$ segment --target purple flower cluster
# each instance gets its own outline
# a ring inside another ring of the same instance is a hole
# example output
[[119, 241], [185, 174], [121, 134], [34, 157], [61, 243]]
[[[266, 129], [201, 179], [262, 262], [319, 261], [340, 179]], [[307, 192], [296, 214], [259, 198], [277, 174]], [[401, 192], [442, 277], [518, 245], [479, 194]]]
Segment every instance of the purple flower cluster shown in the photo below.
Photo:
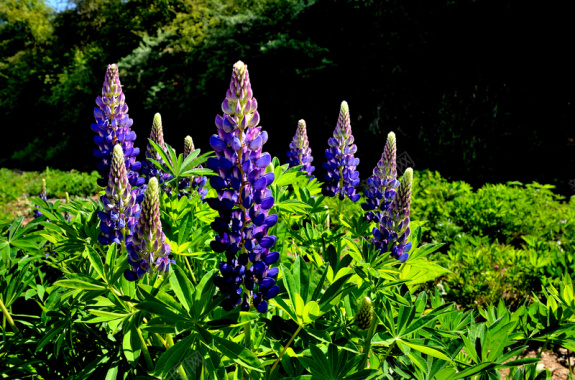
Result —
[[[47, 202], [46, 184], [45, 179], [42, 179], [42, 184], [40, 193], [38, 195], [39, 198]], [[37, 208], [39, 207], [36, 204], [35, 206], [36, 208], [33, 213], [34, 214], [34, 218], [37, 218], [43, 215]]]
[[382, 214], [388, 209], [396, 193], [396, 190], [400, 182], [396, 179], [397, 175], [396, 162], [396, 140], [394, 132], [389, 132], [386, 144], [381, 158], [373, 170], [373, 175], [367, 180], [368, 188], [365, 192], [366, 202], [360, 206], [366, 211], [366, 219], [378, 223], [380, 222]]
[[113, 243], [121, 245], [124, 240], [128, 244], [131, 240], [135, 225], [140, 212], [140, 208], [136, 201], [136, 194], [138, 190], [132, 190], [129, 182], [124, 160], [124, 156], [121, 145], [118, 144], [114, 146], [111, 167], [105, 194], [101, 198], [105, 211], [100, 211], [98, 215], [101, 221], [100, 226], [101, 233], [98, 238], [99, 242], [104, 245]]
[[[195, 177], [185, 177], [181, 179], [179, 184], [180, 196], [184, 196], [188, 195], [187, 189], [189, 189], [191, 184], [192, 189], [196, 190], [203, 200], [204, 199], [208, 191], [204, 188], [207, 181], [207, 177], [202, 175]], [[195, 149], [191, 136], [187, 136], [184, 141], [184, 161]], [[200, 164], [197, 168], [203, 168]]]
[[127, 280], [132, 281], [142, 278], [144, 274], [148, 273], [153, 269], [159, 272], [168, 272], [170, 263], [174, 263], [168, 256], [171, 250], [169, 244], [165, 242], [165, 236], [163, 232], [160, 219], [159, 200], [159, 187], [157, 178], [152, 177], [149, 182], [142, 202], [141, 211], [131, 240], [126, 246], [128, 253], [128, 263], [132, 266], [131, 270], [125, 270], [124, 275]]
[[325, 154], [327, 161], [323, 163], [323, 167], [327, 172], [324, 177], [326, 182], [322, 192], [325, 196], [338, 196], [341, 201], [346, 196], [354, 202], [360, 198], [360, 194], [356, 194], [355, 188], [359, 183], [359, 173], [356, 169], [360, 159], [353, 157], [358, 148], [353, 144], [354, 138], [351, 132], [350, 118], [348, 104], [344, 101], [341, 105], [340, 113], [333, 137], [328, 140], [330, 148], [326, 149]]
[[[146, 159], [142, 165], [141, 172], [145, 179], [146, 185], [152, 177], [156, 177], [160, 185], [171, 178], [171, 175], [160, 170], [150, 159], [156, 160], [158, 162], [163, 165], [164, 161], [151, 143], [148, 143], [146, 153], [145, 152]], [[158, 112], [154, 116], [153, 123], [150, 135], [150, 140], [160, 146], [165, 152], [166, 150], [163, 133], [163, 129], [161, 116]]]
[[267, 133], [257, 126], [259, 122], [259, 114], [257, 110], [257, 102], [253, 95], [246, 65], [239, 60], [234, 66], [230, 86], [222, 104], [223, 116], [217, 115], [216, 119], [217, 133], [210, 138], [210, 143], [217, 157], [208, 159], [207, 164], [217, 175], [210, 177], [210, 185], [217, 191], [217, 198], [208, 198], [206, 203], [220, 214], [211, 225], [217, 233], [215, 240], [211, 242], [212, 249], [219, 253], [225, 252], [226, 261], [218, 263], [221, 275], [213, 280], [222, 293], [230, 295], [222, 304], [225, 310], [231, 310], [241, 303], [242, 310], [249, 310], [251, 302], [259, 312], [265, 313], [268, 308], [268, 300], [276, 296], [280, 289], [275, 280], [279, 270], [269, 266], [279, 261], [280, 256], [278, 252], [270, 252], [276, 241], [276, 236], [268, 236], [268, 230], [277, 223], [277, 215], [267, 215], [274, 202], [271, 191], [268, 187], [274, 180], [274, 173], [265, 173], [265, 168], [271, 163], [271, 156], [267, 153], [262, 153], [262, 147], [268, 139]]
[[314, 178], [312, 174], [316, 167], [310, 166], [313, 159], [311, 155], [311, 148], [309, 148], [309, 141], [307, 135], [305, 120], [299, 120], [297, 130], [292, 141], [289, 145], [290, 150], [287, 153], [287, 162], [290, 167], [301, 165], [303, 165], [300, 170], [305, 171], [310, 176], [310, 180]]
[[95, 123], [90, 126], [97, 135], [93, 138], [98, 147], [93, 152], [95, 157], [100, 159], [97, 168], [101, 176], [97, 183], [102, 187], [106, 185], [111, 164], [113, 148], [117, 144], [121, 144], [124, 154], [124, 158], [128, 176], [128, 180], [131, 186], [139, 186], [144, 183], [144, 179], [137, 176], [142, 164], [136, 161], [136, 157], [139, 153], [139, 148], [134, 148], [133, 143], [136, 138], [135, 132], [131, 131], [133, 120], [128, 117], [128, 107], [125, 101], [125, 96], [122, 90], [117, 66], [113, 64], [108, 66], [106, 73], [101, 96], [97, 97], [96, 102], [98, 106], [94, 109]]
[[401, 262], [405, 262], [410, 257], [408, 253], [413, 244], [406, 242], [410, 234], [409, 222], [411, 193], [413, 178], [413, 169], [407, 168], [402, 178], [397, 192], [388, 208], [383, 213], [378, 227], [374, 227], [373, 231], [375, 246], [383, 253], [390, 252], [391, 256]]

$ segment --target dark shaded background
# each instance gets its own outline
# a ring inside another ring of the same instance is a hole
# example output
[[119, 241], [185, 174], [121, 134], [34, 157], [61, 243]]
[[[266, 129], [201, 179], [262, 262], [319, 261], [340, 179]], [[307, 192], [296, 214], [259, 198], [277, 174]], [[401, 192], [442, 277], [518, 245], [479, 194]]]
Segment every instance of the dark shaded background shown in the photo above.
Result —
[[[197, 148], [209, 149], [208, 137], [215, 132], [214, 120], [227, 89], [233, 63], [242, 59], [248, 66], [264, 129], [271, 135], [265, 149], [285, 162], [285, 151], [301, 118], [306, 120], [315, 165], [320, 174], [328, 137], [333, 133], [342, 99], [349, 103], [362, 178], [367, 178], [381, 155], [388, 131], [397, 133], [398, 153], [406, 152], [418, 168], [437, 170], [446, 178], [464, 180], [474, 185], [511, 181], [554, 183], [565, 196], [575, 192], [567, 183], [575, 176], [575, 152], [572, 95], [567, 88], [558, 89], [545, 99], [554, 107], [545, 120], [528, 114], [537, 108], [525, 95], [530, 84], [510, 79], [517, 66], [514, 61], [515, 43], [510, 34], [510, 1], [327, 1], [225, 1], [218, 5], [210, 1], [143, 1], [89, 0], [73, 1], [65, 12], [54, 13], [40, 1], [25, 7], [13, 3], [0, 9], [0, 111], [5, 126], [25, 125], [0, 153], [0, 166], [29, 170], [49, 167], [86, 170], [95, 169], [93, 134], [90, 128], [95, 97], [100, 94], [107, 63], [118, 63], [138, 145], [144, 151], [154, 112], [162, 113], [166, 142], [182, 152], [184, 136], [191, 135]], [[37, 15], [21, 21], [5, 10], [9, 8]], [[518, 92], [528, 101], [517, 108]], [[556, 70], [567, 70], [567, 65], [560, 62]], [[45, 32], [33, 25], [48, 25]], [[512, 119], [512, 90], [515, 110]]]

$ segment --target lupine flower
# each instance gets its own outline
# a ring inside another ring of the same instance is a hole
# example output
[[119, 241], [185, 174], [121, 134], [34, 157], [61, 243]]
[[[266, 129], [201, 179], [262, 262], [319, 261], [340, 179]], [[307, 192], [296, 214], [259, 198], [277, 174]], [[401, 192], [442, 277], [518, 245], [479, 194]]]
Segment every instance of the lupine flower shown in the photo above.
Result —
[[159, 200], [159, 187], [157, 177], [152, 177], [149, 182], [141, 206], [141, 210], [134, 233], [131, 240], [127, 245], [128, 257], [128, 263], [132, 266], [131, 270], [125, 270], [124, 275], [127, 280], [133, 281], [142, 277], [153, 269], [159, 272], [168, 272], [170, 263], [175, 263], [175, 261], [170, 260], [168, 256], [171, 250], [169, 244], [165, 242], [165, 236], [163, 232], [160, 219]]
[[389, 206], [395, 195], [399, 182], [396, 178], [397, 177], [396, 160], [396, 140], [394, 132], [389, 132], [386, 144], [381, 158], [373, 170], [373, 175], [367, 180], [368, 188], [365, 192], [366, 202], [361, 205], [366, 212], [366, 219], [371, 221], [380, 222], [382, 214]]
[[100, 227], [101, 233], [98, 238], [99, 242], [104, 245], [114, 243], [120, 245], [124, 241], [130, 243], [137, 218], [140, 212], [140, 208], [136, 200], [137, 189], [132, 190], [129, 182], [122, 149], [121, 145], [117, 143], [114, 147], [111, 168], [105, 193], [101, 198], [105, 211], [100, 211], [98, 215], [100, 219]]
[[141, 163], [136, 161], [136, 157], [139, 153], [139, 149], [133, 146], [136, 136], [135, 132], [131, 131], [133, 120], [128, 117], [128, 107], [125, 101], [125, 96], [122, 90], [117, 66], [113, 64], [108, 66], [106, 73], [101, 96], [97, 97], [96, 102], [98, 106], [94, 110], [96, 123], [91, 125], [92, 130], [98, 134], [93, 138], [98, 147], [93, 152], [94, 156], [101, 160], [98, 164], [97, 168], [101, 176], [97, 183], [103, 187], [107, 184], [114, 146], [119, 143], [122, 147], [129, 182], [132, 187], [144, 184], [144, 178], [138, 178], [138, 172], [141, 167]]
[[253, 95], [246, 65], [240, 61], [234, 64], [230, 87], [222, 104], [223, 116], [216, 115], [217, 135], [211, 136], [210, 143], [216, 154], [216, 158], [209, 158], [206, 165], [218, 174], [210, 177], [210, 183], [217, 193], [217, 198], [210, 198], [206, 200], [210, 207], [218, 211], [219, 215], [211, 225], [217, 233], [216, 239], [210, 243], [212, 248], [217, 253], [225, 252], [226, 261], [218, 263], [221, 275], [214, 279], [216, 286], [225, 294], [230, 295], [222, 304], [225, 310], [231, 310], [241, 303], [242, 310], [249, 310], [252, 301], [258, 311], [264, 313], [268, 308], [268, 300], [276, 296], [280, 289], [275, 283], [275, 278], [278, 274], [278, 268], [269, 266], [279, 261], [279, 252], [270, 252], [276, 241], [276, 236], [268, 236], [268, 231], [278, 220], [277, 215], [267, 215], [274, 202], [271, 190], [266, 188], [274, 181], [274, 173], [265, 173], [265, 168], [271, 163], [271, 156], [267, 153], [261, 153], [262, 146], [268, 139], [267, 133], [257, 126], [259, 122], [259, 114], [257, 110], [257, 102]]
[[310, 166], [313, 159], [311, 155], [311, 148], [309, 148], [309, 143], [306, 128], [306, 124], [304, 120], [299, 120], [297, 130], [292, 141], [289, 145], [290, 150], [287, 153], [288, 160], [287, 161], [290, 167], [301, 165], [303, 165], [300, 170], [307, 172], [307, 174], [311, 176], [310, 180], [314, 178], [312, 174], [316, 167]]
[[[45, 179], [42, 179], [42, 184], [40, 193], [38, 195], [39, 198], [47, 202], [46, 184]], [[35, 205], [36, 209], [34, 211], [34, 218], [37, 218], [43, 215], [38, 209], [38, 207], [39, 206]]]
[[[160, 185], [171, 178], [171, 175], [160, 170], [150, 159], [153, 159], [157, 161], [161, 164], [165, 164], [163, 160], [152, 144], [148, 142], [146, 153], [146, 159], [142, 165], [141, 171], [147, 184], [152, 177], [157, 178]], [[165, 151], [166, 151], [164, 140], [162, 122], [160, 113], [156, 113], [154, 116], [153, 123], [150, 135], [150, 140], [157, 144], [159, 146]]]
[[359, 183], [359, 173], [356, 169], [360, 159], [353, 157], [358, 148], [353, 144], [354, 138], [351, 132], [350, 118], [348, 104], [344, 101], [341, 105], [340, 113], [333, 137], [328, 140], [329, 147], [325, 152], [327, 162], [322, 163], [327, 172], [324, 177], [326, 182], [322, 192], [325, 196], [338, 196], [341, 201], [347, 196], [351, 200], [355, 202], [360, 198], [360, 195], [355, 193], [355, 188]]
[[410, 234], [409, 221], [411, 193], [413, 177], [413, 170], [409, 168], [405, 171], [396, 194], [386, 212], [383, 213], [379, 226], [373, 228], [374, 242], [381, 253], [390, 252], [391, 256], [401, 262], [405, 262], [408, 258], [408, 253], [412, 246], [412, 243], [407, 243], [407, 239]]
[[[207, 177], [202, 175], [195, 177], [185, 177], [181, 179], [179, 185], [180, 192], [179, 197], [189, 195], [187, 190], [191, 183], [192, 189], [196, 190], [203, 200], [207, 194], [208, 191], [204, 187], [207, 181]], [[184, 141], [184, 161], [188, 155], [194, 151], [195, 149], [191, 136], [187, 136]], [[199, 165], [198, 167], [200, 168], [203, 166]]]
[[363, 330], [367, 330], [372, 325], [373, 321], [373, 310], [372, 303], [369, 297], [364, 297], [359, 310], [355, 317], [355, 323], [359, 329]]

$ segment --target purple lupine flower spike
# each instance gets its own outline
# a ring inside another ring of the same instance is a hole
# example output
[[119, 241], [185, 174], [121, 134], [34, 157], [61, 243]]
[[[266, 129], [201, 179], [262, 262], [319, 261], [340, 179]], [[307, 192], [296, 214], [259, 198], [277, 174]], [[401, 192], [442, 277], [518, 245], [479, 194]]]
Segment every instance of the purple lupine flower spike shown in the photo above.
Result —
[[[39, 198], [47, 202], [46, 182], [45, 179], [42, 179], [42, 184], [40, 193], [38, 195]], [[38, 209], [38, 207], [39, 206], [35, 205], [36, 208], [33, 213], [34, 214], [34, 218], [37, 218], [43, 215]]]
[[230, 310], [241, 304], [242, 310], [249, 310], [251, 302], [258, 311], [264, 313], [268, 308], [268, 300], [276, 296], [280, 289], [275, 280], [279, 271], [277, 267], [270, 267], [280, 259], [279, 252], [270, 252], [276, 241], [276, 236], [269, 236], [268, 231], [278, 220], [277, 215], [267, 215], [274, 203], [270, 186], [275, 178], [273, 173], [265, 173], [265, 168], [271, 163], [271, 156], [267, 153], [262, 153], [262, 147], [268, 139], [267, 133], [257, 126], [259, 122], [259, 114], [257, 110], [257, 102], [253, 95], [246, 65], [240, 61], [234, 65], [230, 87], [222, 104], [223, 116], [217, 115], [216, 122], [218, 134], [211, 137], [210, 143], [216, 154], [216, 158], [208, 158], [207, 165], [218, 174], [210, 177], [210, 183], [217, 193], [217, 198], [210, 198], [206, 200], [210, 207], [218, 211], [219, 215], [211, 225], [217, 233], [216, 239], [210, 243], [215, 252], [225, 252], [226, 261], [218, 263], [221, 275], [214, 279], [216, 286], [229, 297], [221, 304], [225, 310]]
[[351, 130], [349, 110], [347, 102], [343, 101], [341, 105], [340, 113], [333, 137], [328, 140], [329, 147], [325, 152], [327, 162], [322, 163], [327, 172], [324, 177], [327, 182], [321, 192], [327, 196], [338, 196], [341, 201], [346, 196], [355, 203], [361, 196], [355, 192], [355, 188], [359, 183], [359, 173], [356, 169], [360, 159], [353, 157], [357, 150]]
[[310, 166], [313, 159], [311, 155], [311, 148], [309, 148], [309, 143], [306, 128], [306, 124], [304, 120], [299, 120], [297, 130], [292, 141], [289, 145], [290, 150], [287, 153], [288, 158], [287, 162], [290, 167], [301, 165], [303, 165], [300, 170], [305, 171], [310, 176], [310, 180], [315, 178], [312, 174], [316, 167]]
[[361, 205], [366, 212], [366, 219], [372, 221], [379, 223], [383, 212], [388, 208], [396, 193], [396, 190], [400, 182], [396, 179], [397, 175], [396, 162], [396, 138], [394, 132], [389, 132], [386, 144], [381, 158], [373, 170], [373, 175], [367, 180], [368, 188], [365, 192], [366, 202]]
[[410, 206], [413, 177], [413, 172], [412, 168], [407, 168], [403, 176], [396, 194], [387, 210], [383, 214], [379, 226], [373, 228], [374, 242], [381, 253], [390, 252], [390, 255], [401, 262], [405, 262], [410, 257], [408, 253], [412, 246], [412, 243], [406, 243], [411, 231], [409, 227], [410, 219]]
[[[148, 143], [146, 153], [145, 152], [146, 159], [142, 165], [141, 171], [147, 184], [152, 177], [157, 177], [160, 185], [171, 178], [170, 174], [162, 172], [150, 159], [153, 159], [164, 165], [163, 160], [151, 143]], [[161, 116], [158, 112], [154, 116], [153, 123], [150, 135], [150, 140], [157, 144], [166, 152], [166, 146], [165, 146]]]
[[136, 157], [139, 153], [139, 148], [135, 148], [133, 143], [137, 135], [130, 129], [134, 121], [128, 117], [128, 107], [125, 101], [125, 96], [122, 90], [117, 66], [113, 64], [108, 66], [106, 73], [101, 96], [97, 97], [96, 102], [98, 106], [94, 110], [96, 123], [91, 125], [92, 130], [98, 134], [93, 138], [98, 147], [93, 152], [95, 157], [101, 160], [98, 164], [97, 168], [101, 176], [97, 183], [103, 187], [107, 185], [114, 145], [121, 144], [124, 154], [124, 159], [129, 181], [131, 186], [141, 186], [145, 181], [137, 175], [142, 163], [136, 161]]
[[[207, 177], [200, 175], [201, 176], [191, 178], [189, 177], [185, 177], [180, 180], [179, 188], [180, 190], [179, 197], [188, 195], [188, 190], [191, 182], [192, 189], [196, 190], [203, 201], [207, 194], [208, 190], [204, 188], [207, 181]], [[194, 151], [195, 149], [191, 136], [187, 136], [184, 141], [184, 161], [188, 155]], [[199, 165], [198, 167], [200, 168], [203, 166]]]
[[100, 211], [98, 215], [100, 219], [100, 227], [101, 233], [98, 238], [99, 242], [104, 245], [115, 243], [119, 245], [123, 242], [129, 243], [133, 233], [137, 218], [140, 212], [140, 208], [136, 200], [137, 189], [132, 190], [125, 165], [124, 155], [121, 145], [117, 143], [114, 147], [110, 172], [105, 194], [101, 198], [105, 211]]
[[166, 242], [161, 223], [159, 205], [159, 185], [156, 177], [152, 177], [148, 183], [142, 203], [141, 210], [134, 233], [131, 240], [127, 245], [128, 257], [128, 262], [132, 267], [124, 272], [125, 278], [130, 281], [142, 278], [144, 274], [148, 273], [153, 269], [159, 272], [168, 272], [170, 263], [175, 263], [175, 261], [169, 259], [170, 247]]

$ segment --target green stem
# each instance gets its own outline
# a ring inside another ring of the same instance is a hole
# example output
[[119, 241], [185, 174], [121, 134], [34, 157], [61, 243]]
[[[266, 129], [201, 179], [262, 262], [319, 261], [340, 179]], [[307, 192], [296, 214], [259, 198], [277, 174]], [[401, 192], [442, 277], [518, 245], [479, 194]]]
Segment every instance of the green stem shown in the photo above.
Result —
[[147, 346], [146, 341], [145, 341], [143, 336], [139, 327], [137, 327], [136, 330], [138, 334], [140, 341], [141, 341], [142, 349], [146, 363], [147, 366], [149, 371], [153, 370], [154, 366], [149, 352]]
[[15, 323], [6, 307], [3, 302], [1, 297], [0, 300], [0, 308], [6, 319], [8, 323], [12, 328], [14, 331], [15, 332], [19, 332], [19, 330], [15, 324]]
[[371, 341], [374, 335], [376, 327], [377, 327], [377, 318], [375, 314], [376, 313], [372, 311], [372, 322], [370, 328], [368, 329], [366, 338], [364, 342], [363, 351], [366, 355], [365, 363], [364, 367], [367, 367], [371, 345]]
[[282, 357], [289, 347], [297, 335], [303, 327], [303, 325], [299, 325], [298, 328], [292, 336], [280, 354], [280, 355], [278, 358], [274, 363], [271, 369], [270, 374], [273, 373], [273, 372], [275, 368], [278, 364]]

